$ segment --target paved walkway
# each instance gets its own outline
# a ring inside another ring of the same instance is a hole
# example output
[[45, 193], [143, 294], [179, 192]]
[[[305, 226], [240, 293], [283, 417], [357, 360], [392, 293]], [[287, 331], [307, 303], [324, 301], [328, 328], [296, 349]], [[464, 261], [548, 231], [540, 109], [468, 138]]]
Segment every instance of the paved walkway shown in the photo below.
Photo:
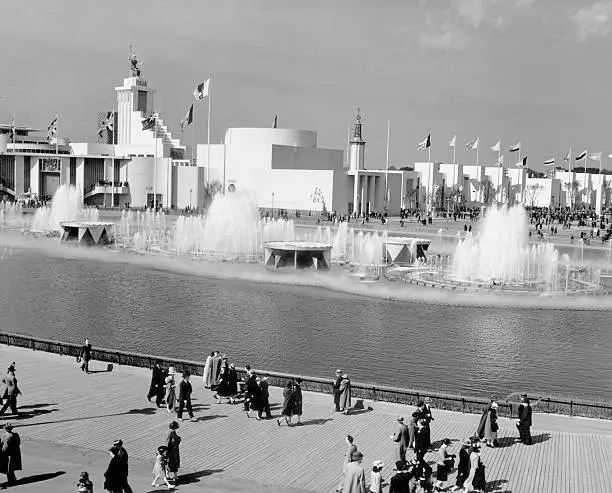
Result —
[[[145, 399], [151, 374], [148, 370], [129, 367], [117, 367], [111, 372], [103, 371], [107, 364], [92, 362], [92, 369], [100, 372], [84, 375], [71, 358], [0, 345], [0, 366], [16, 360], [18, 380], [24, 394], [19, 402], [24, 416], [17, 420], [6, 417], [0, 418], [0, 423], [14, 421], [24, 443], [22, 450], [25, 468], [20, 477], [31, 478], [30, 482], [12, 489], [21, 492], [38, 491], [57, 492], [70, 491], [80, 470], [90, 470], [97, 491], [101, 491], [104, 470], [108, 460], [107, 450], [115, 439], [122, 438], [130, 457], [131, 470], [130, 477], [134, 491], [159, 491], [150, 486], [154, 452], [165, 438], [171, 417], [163, 410], [158, 410]], [[386, 464], [383, 474], [387, 480], [392, 475], [393, 447], [389, 437], [395, 431], [397, 415], [411, 415], [412, 407], [365, 401], [366, 409], [349, 416], [333, 413], [329, 395], [304, 393], [304, 427], [277, 427], [275, 421], [258, 421], [246, 418], [241, 406], [214, 403], [211, 393], [202, 388], [200, 378], [194, 378], [194, 408], [198, 422], [183, 422], [179, 432], [183, 439], [181, 446], [182, 473], [187, 483], [179, 486], [178, 491], [200, 491], [333, 492], [342, 468], [346, 433], [352, 434], [365, 457], [364, 463], [368, 468], [373, 460], [382, 459]], [[534, 445], [530, 447], [514, 442], [515, 430], [512, 420], [500, 419], [500, 449], [483, 449], [482, 457], [487, 469], [488, 490], [496, 492], [609, 492], [612, 476], [612, 421], [534, 414]], [[451, 437], [453, 452], [457, 451], [461, 440], [474, 433], [479, 416], [434, 410], [433, 441]], [[272, 388], [273, 415], [279, 414], [280, 389]], [[428, 454], [427, 459], [434, 462], [436, 454]]]

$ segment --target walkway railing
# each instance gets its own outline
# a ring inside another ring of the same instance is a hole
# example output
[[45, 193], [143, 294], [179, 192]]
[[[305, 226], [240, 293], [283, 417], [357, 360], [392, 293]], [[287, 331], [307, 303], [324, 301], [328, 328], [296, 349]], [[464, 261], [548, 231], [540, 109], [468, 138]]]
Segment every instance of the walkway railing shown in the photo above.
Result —
[[[364, 400], [390, 402], [411, 405], [415, 405], [421, 398], [430, 397], [432, 408], [468, 413], [472, 412], [479, 413], [489, 403], [488, 399], [412, 389], [408, 389], [357, 382], [351, 382], [353, 399], [358, 401], [358, 407]], [[173, 365], [179, 373], [189, 369], [192, 374], [202, 376], [205, 363], [197, 361], [176, 359], [146, 354], [140, 354], [106, 348], [92, 348], [92, 360], [128, 366], [152, 368], [156, 361], [167, 366]], [[530, 394], [532, 407], [539, 412], [612, 419], [612, 404], [608, 403], [576, 399], [570, 400]], [[4, 332], [0, 332], [0, 344], [19, 347], [73, 357], [77, 357], [81, 349], [80, 345], [36, 337]], [[259, 375], [269, 377], [269, 385], [283, 387], [289, 380], [302, 379], [302, 390], [332, 394], [332, 378], [328, 379], [277, 372], [253, 369]], [[498, 397], [499, 411], [500, 416], [516, 417], [518, 402], [505, 402]], [[245, 368], [236, 368], [240, 379], [246, 372]]]

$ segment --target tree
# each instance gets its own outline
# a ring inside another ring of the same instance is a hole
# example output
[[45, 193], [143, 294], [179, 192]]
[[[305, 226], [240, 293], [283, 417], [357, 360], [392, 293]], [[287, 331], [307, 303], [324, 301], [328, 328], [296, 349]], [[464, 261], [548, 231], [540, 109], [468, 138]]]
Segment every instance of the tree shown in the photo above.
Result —
[[492, 183], [489, 179], [486, 178], [479, 183], [479, 188], [481, 192], [482, 203], [485, 205], [490, 205], [495, 195], [495, 188]]
[[533, 209], [538, 201], [538, 197], [540, 192], [544, 187], [539, 183], [533, 183], [526, 187], [525, 192], [526, 196], [525, 197], [526, 201], [530, 206]]
[[418, 191], [410, 187], [407, 187], [406, 190], [404, 197], [404, 208], [407, 209], [411, 209], [416, 207], [415, 200]]
[[564, 183], [564, 187], [567, 191], [569, 196], [570, 202], [570, 207], [572, 210], [575, 206], [575, 203], [576, 197], [580, 188], [580, 184], [578, 181], [574, 180], [573, 182], [568, 182]]
[[463, 188], [458, 185], [454, 185], [451, 189], [447, 195], [449, 200], [453, 205], [453, 212], [462, 205], [463, 197]]
[[602, 198], [603, 206], [604, 211], [609, 208], [611, 204], [612, 186], [612, 179], [604, 177], [602, 181], [602, 192], [603, 196]]

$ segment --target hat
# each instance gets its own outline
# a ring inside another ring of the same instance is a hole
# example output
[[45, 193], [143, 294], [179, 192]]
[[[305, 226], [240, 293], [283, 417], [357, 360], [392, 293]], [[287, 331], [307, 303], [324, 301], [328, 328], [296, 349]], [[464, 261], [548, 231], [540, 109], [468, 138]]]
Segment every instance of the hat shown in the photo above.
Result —
[[175, 421], [173, 421], [169, 424], [169, 428], [172, 430], [175, 430], [179, 428], [179, 423]]
[[429, 397], [424, 397], [423, 401], [426, 403], [430, 403], [431, 402], [431, 398]]
[[494, 401], [491, 405], [492, 408], [496, 409], [498, 408], [498, 404], [495, 402]]
[[452, 443], [450, 439], [446, 438], [443, 440], [443, 444], [446, 445], [450, 445]]
[[174, 366], [170, 366], [168, 369], [168, 374], [170, 375], [174, 375], [176, 372]]
[[363, 454], [361, 452], [357, 451], [356, 451], [351, 454], [351, 459], [352, 461], [356, 461], [363, 458]]
[[10, 423], [8, 423], [4, 425], [4, 427], [6, 431], [10, 431], [14, 428], [12, 424]]
[[398, 423], [399, 422], [403, 422], [404, 420], [405, 419], [401, 416], [397, 418]]
[[527, 398], [527, 395], [528, 394], [524, 393], [519, 396], [522, 398]]
[[115, 440], [113, 443], [114, 446], [118, 446], [118, 447], [123, 445], [123, 443], [121, 439], [117, 439], [119, 440]]
[[164, 445], [161, 446], [159, 446], [157, 450], [158, 450], [158, 452], [162, 454], [168, 451], [168, 447]]
[[336, 374], [342, 374], [342, 370], [341, 369], [337, 369], [336, 372]]
[[379, 460], [377, 460], [373, 462], [373, 466], [379, 468], [385, 467], [383, 461]]
[[232, 369], [236, 368], [235, 367], [235, 364], [233, 363], [228, 366]]
[[80, 478], [83, 479], [87, 479], [88, 481], [89, 477], [88, 472], [81, 472], [80, 474]]
[[404, 462], [400, 460], [397, 460], [395, 464], [395, 468], [398, 472], [399, 471], [404, 469]]

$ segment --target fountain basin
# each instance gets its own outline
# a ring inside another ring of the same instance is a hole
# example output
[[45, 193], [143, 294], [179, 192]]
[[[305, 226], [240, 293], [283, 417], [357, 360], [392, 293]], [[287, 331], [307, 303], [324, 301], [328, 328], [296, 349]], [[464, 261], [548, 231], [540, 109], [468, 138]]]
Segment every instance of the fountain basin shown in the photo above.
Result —
[[62, 229], [61, 243], [76, 243], [77, 245], [94, 246], [102, 246], [114, 243], [115, 239], [114, 232], [114, 223], [110, 222], [88, 221], [71, 221], [59, 223]]
[[291, 266], [295, 269], [308, 268], [313, 268], [316, 270], [329, 270], [331, 263], [331, 244], [306, 241], [272, 241], [264, 243], [265, 255], [265, 265], [273, 267], [275, 270], [281, 267], [287, 266]]

